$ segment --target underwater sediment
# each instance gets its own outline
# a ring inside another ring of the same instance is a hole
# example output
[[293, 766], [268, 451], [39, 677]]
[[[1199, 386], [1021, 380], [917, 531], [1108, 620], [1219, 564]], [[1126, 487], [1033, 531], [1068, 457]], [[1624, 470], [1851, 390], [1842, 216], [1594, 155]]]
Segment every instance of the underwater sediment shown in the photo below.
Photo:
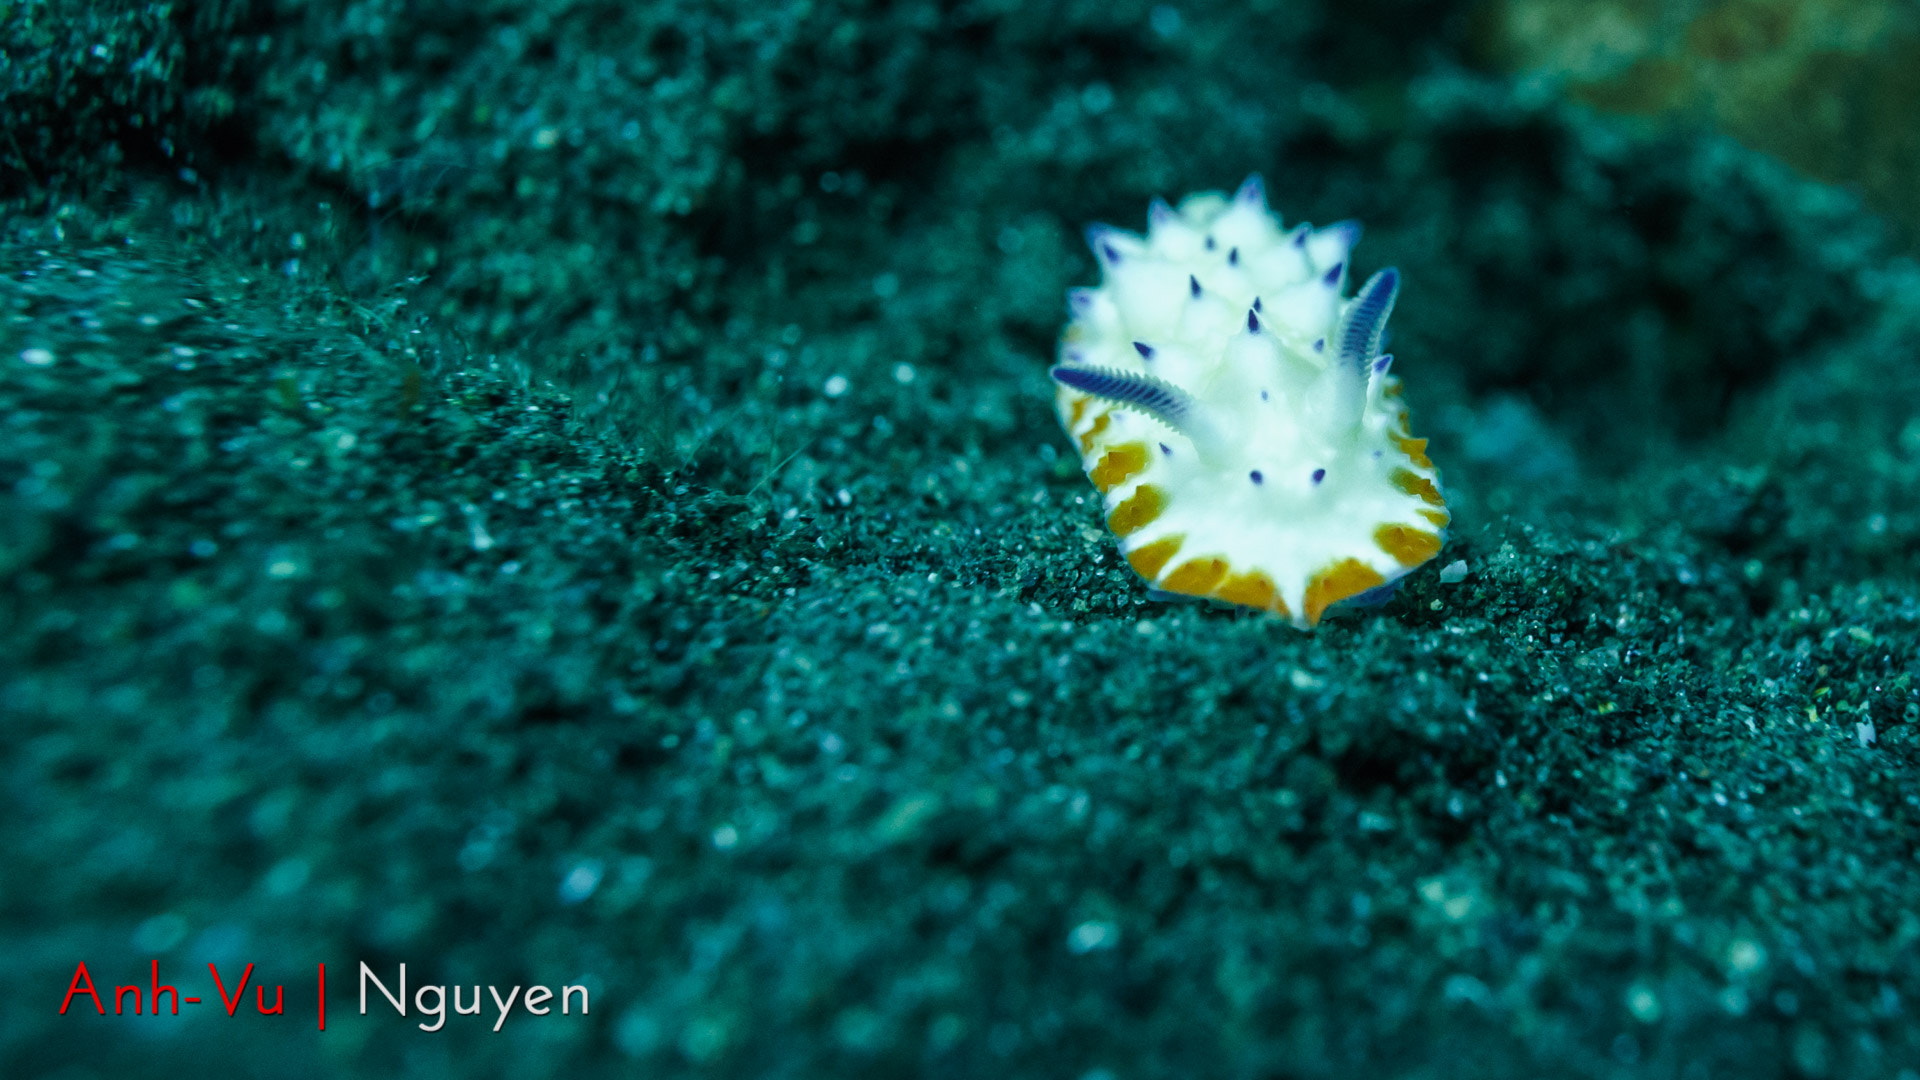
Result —
[[[1386, 2], [1322, 6], [546, 4], [499, 10], [376, 4], [34, 7], [9, 10], [0, 355], [1, 913], [14, 987], [0, 997], [0, 1058], [8, 1075], [95, 1075], [216, 1063], [239, 1075], [631, 1075], [1912, 1077], [1915, 969], [1920, 506], [1920, 269], [1862, 200], [1714, 132], [1594, 113], [1539, 81], [1468, 67], [1477, 25]], [[1392, 347], [1420, 360], [1405, 399], [1447, 477], [1448, 544], [1382, 608], [1329, 618], [1310, 636], [1256, 613], [1153, 602], [1120, 556], [1053, 414], [1048, 376], [1066, 288], [1094, 277], [1081, 226], [1134, 217], [1149, 196], [1227, 187], [1257, 169], [1292, 217], [1367, 220], [1355, 281], [1390, 263], [1404, 275]], [[438, 984], [590, 986], [592, 1013], [419, 1028], [348, 1004], [357, 962]], [[58, 1014], [79, 961], [105, 990], [159, 964], [181, 981], [252, 962], [288, 990], [287, 1018]], [[323, 961], [340, 981], [326, 1033], [312, 1025], [310, 974]]]

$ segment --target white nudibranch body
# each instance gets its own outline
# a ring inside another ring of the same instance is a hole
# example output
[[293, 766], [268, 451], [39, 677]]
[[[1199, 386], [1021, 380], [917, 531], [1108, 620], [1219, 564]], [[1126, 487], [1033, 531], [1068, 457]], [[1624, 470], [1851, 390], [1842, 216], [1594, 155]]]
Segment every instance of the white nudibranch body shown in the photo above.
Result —
[[1310, 629], [1331, 605], [1388, 584], [1439, 553], [1449, 517], [1424, 440], [1411, 437], [1390, 357], [1379, 354], [1399, 281], [1391, 268], [1374, 275], [1350, 298], [1344, 298], [1349, 251], [1360, 234], [1356, 223], [1283, 230], [1255, 175], [1231, 198], [1215, 192], [1190, 196], [1177, 210], [1156, 199], [1146, 238], [1095, 225], [1088, 236], [1105, 276], [1099, 289], [1074, 289], [1055, 378], [1061, 422], [1078, 444], [1089, 476], [1105, 498], [1107, 521], [1131, 566], [1155, 588], [1263, 609]]

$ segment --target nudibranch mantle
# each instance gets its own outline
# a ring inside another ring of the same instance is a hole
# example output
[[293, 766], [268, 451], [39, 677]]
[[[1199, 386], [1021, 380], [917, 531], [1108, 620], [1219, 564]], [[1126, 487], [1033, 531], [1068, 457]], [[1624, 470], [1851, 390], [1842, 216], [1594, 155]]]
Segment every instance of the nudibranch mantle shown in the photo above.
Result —
[[1176, 209], [1156, 199], [1145, 238], [1100, 225], [1087, 232], [1104, 279], [1099, 288], [1073, 290], [1055, 378], [1057, 410], [1106, 506], [1108, 522], [1133, 570], [1158, 589], [1267, 610], [1304, 629], [1316, 625], [1329, 606], [1386, 585], [1438, 554], [1450, 519], [1424, 439], [1412, 438], [1389, 356], [1379, 353], [1400, 280], [1396, 270], [1382, 270], [1346, 299], [1349, 252], [1360, 234], [1356, 222], [1284, 230], [1256, 174], [1231, 197], [1215, 192], [1190, 196]]

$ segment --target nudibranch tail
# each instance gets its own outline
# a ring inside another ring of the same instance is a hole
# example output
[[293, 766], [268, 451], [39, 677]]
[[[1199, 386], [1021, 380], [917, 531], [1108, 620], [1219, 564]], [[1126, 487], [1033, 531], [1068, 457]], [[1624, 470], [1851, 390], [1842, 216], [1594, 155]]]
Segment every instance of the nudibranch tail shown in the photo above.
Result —
[[1087, 231], [1104, 279], [1097, 289], [1073, 291], [1060, 364], [1052, 369], [1059, 415], [1078, 447], [1129, 564], [1155, 592], [1207, 598], [1268, 611], [1303, 628], [1313, 627], [1331, 606], [1374, 595], [1439, 553], [1450, 518], [1425, 441], [1412, 437], [1390, 357], [1381, 353], [1401, 282], [1397, 270], [1385, 269], [1367, 279], [1350, 301], [1342, 299], [1359, 224], [1285, 227], [1267, 207], [1265, 184], [1256, 173], [1231, 196], [1206, 192], [1171, 206], [1156, 199], [1145, 238], [1100, 225]]

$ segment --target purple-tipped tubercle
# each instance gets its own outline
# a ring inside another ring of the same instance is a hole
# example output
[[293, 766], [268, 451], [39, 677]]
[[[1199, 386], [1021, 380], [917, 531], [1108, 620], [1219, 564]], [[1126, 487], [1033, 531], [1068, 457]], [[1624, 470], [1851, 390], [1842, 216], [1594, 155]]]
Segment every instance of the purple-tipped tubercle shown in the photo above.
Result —
[[1089, 246], [1106, 264], [1111, 265], [1120, 262], [1123, 254], [1113, 239], [1120, 231], [1104, 224], [1096, 224], [1088, 226], [1085, 235]]

